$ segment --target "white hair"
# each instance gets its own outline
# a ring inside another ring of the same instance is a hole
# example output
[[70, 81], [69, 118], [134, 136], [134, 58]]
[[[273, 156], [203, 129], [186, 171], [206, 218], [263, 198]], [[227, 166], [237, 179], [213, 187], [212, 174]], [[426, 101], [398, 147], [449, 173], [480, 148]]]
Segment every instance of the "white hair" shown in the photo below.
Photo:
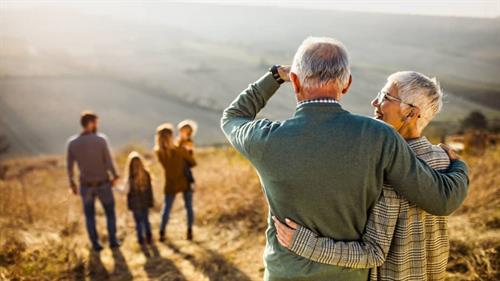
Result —
[[415, 71], [401, 71], [393, 74], [388, 77], [388, 82], [396, 83], [399, 97], [403, 102], [400, 106], [405, 107], [409, 105], [417, 106], [420, 110], [420, 117], [417, 122], [417, 126], [422, 131], [429, 123], [441, 110], [443, 103], [442, 99], [443, 97], [443, 93], [436, 78], [430, 78], [425, 75]]
[[332, 81], [336, 81], [340, 90], [349, 84], [350, 68], [348, 54], [346, 49], [342, 43], [332, 38], [324, 37], [309, 37], [302, 42], [294, 56], [291, 71], [297, 75], [300, 81], [302, 88], [318, 88], [323, 86]]

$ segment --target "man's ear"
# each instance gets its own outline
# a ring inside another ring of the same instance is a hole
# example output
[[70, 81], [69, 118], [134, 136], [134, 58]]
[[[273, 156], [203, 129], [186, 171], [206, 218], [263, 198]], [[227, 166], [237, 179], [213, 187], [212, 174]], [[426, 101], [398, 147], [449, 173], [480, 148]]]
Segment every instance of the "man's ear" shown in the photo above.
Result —
[[298, 94], [300, 91], [300, 81], [298, 77], [294, 72], [290, 72], [289, 77], [290, 75], [290, 80], [291, 82], [295, 93]]
[[347, 86], [343, 89], [342, 90], [342, 94], [346, 94], [349, 90], [352, 83], [352, 74], [351, 76], [350, 74], [349, 79]]

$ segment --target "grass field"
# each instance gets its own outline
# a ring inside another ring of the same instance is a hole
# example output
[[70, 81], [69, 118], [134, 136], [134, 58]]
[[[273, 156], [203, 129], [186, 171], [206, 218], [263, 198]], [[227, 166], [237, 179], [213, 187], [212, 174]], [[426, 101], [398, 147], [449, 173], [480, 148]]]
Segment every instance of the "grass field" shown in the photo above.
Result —
[[[163, 244], [158, 243], [145, 254], [136, 244], [132, 215], [126, 210], [124, 194], [116, 193], [118, 224], [118, 236], [124, 243], [118, 252], [105, 249], [99, 256], [89, 251], [79, 198], [68, 193], [63, 161], [60, 156], [11, 159], [2, 163], [0, 169], [0, 279], [25, 280], [127, 280], [135, 279], [172, 280], [261, 280], [263, 271], [262, 254], [266, 224], [267, 208], [256, 174], [248, 162], [232, 149], [224, 148], [208, 148], [198, 151], [199, 166], [194, 170], [198, 184], [195, 194], [196, 226], [194, 242], [185, 241], [185, 214], [181, 199], [177, 198], [168, 231], [168, 242]], [[488, 150], [483, 157], [466, 156], [471, 172], [471, 182], [469, 195], [461, 208], [450, 217], [451, 254], [448, 269], [448, 280], [498, 280], [500, 276], [500, 188], [500, 148]], [[122, 168], [128, 151], [135, 148], [147, 155], [153, 177], [156, 204], [151, 215], [155, 238], [161, 209], [162, 195], [162, 184], [160, 166], [153, 161], [150, 153], [137, 146], [124, 148], [117, 153], [117, 165]], [[98, 207], [98, 225], [103, 243], [107, 242], [102, 208]]]

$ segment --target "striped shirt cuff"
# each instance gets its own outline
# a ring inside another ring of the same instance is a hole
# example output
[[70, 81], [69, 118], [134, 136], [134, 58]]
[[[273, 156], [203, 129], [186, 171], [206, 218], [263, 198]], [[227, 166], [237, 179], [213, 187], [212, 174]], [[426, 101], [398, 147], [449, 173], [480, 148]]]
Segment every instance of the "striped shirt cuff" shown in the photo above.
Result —
[[316, 234], [310, 230], [299, 225], [293, 235], [290, 250], [298, 255], [302, 256], [307, 258], [312, 256], [316, 247], [318, 240]]

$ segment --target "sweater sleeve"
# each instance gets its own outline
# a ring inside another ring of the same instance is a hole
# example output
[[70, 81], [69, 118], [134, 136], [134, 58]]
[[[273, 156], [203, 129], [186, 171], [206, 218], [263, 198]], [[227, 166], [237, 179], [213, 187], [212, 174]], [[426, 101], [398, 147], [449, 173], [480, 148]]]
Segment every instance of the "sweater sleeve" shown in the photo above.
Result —
[[386, 181], [391, 184], [398, 193], [424, 210], [431, 214], [441, 216], [450, 214], [459, 207], [467, 195], [469, 180], [467, 166], [463, 161], [457, 160], [452, 162], [448, 170], [443, 172], [439, 172], [433, 169], [422, 160], [416, 157], [408, 145], [399, 134], [395, 133], [388, 140], [392, 154], [385, 168]]
[[254, 83], [250, 84], [224, 111], [221, 121], [221, 127], [226, 137], [235, 148], [249, 159], [255, 159], [259, 157], [261, 152], [259, 148], [259, 144], [263, 144], [271, 132], [279, 126], [279, 122], [273, 122], [267, 119], [255, 120], [256, 116], [260, 112], [267, 102], [274, 94], [278, 90], [279, 86], [278, 82], [274, 79], [271, 73], [267, 73]]

